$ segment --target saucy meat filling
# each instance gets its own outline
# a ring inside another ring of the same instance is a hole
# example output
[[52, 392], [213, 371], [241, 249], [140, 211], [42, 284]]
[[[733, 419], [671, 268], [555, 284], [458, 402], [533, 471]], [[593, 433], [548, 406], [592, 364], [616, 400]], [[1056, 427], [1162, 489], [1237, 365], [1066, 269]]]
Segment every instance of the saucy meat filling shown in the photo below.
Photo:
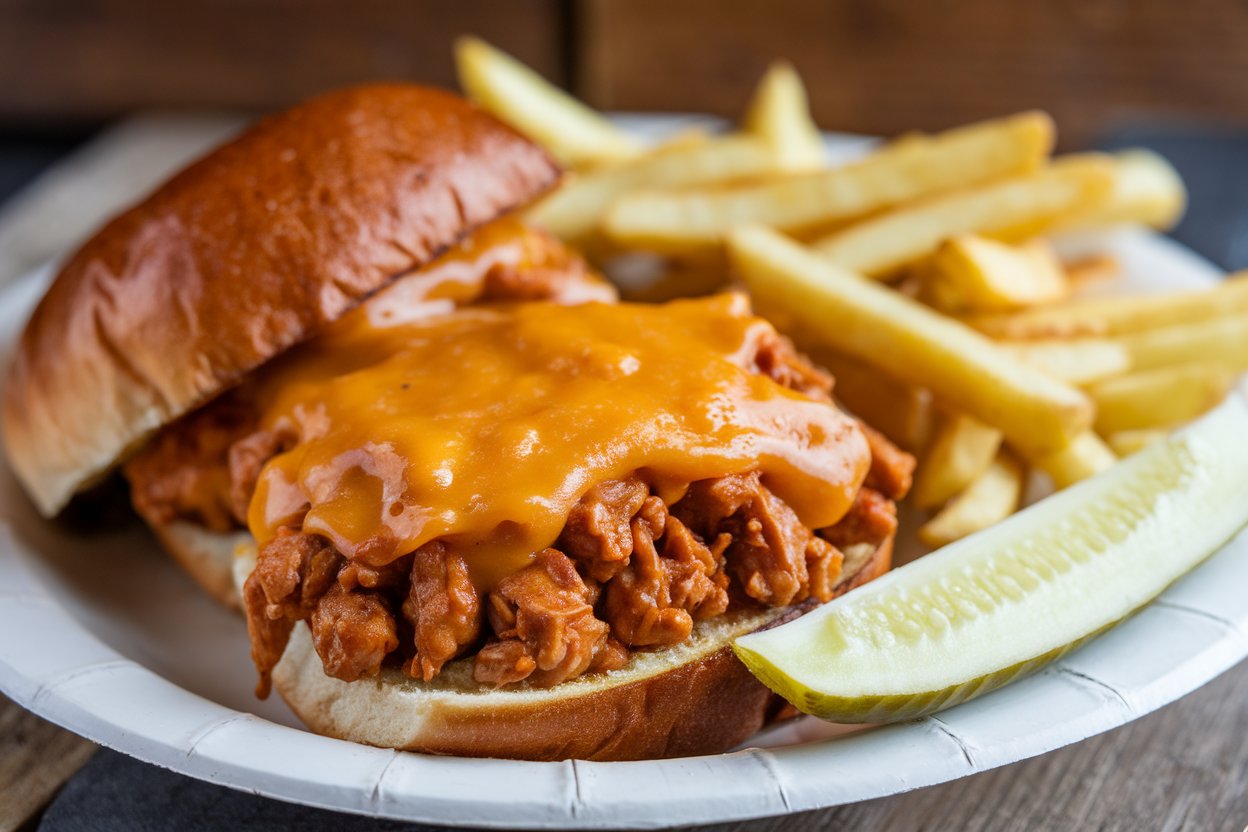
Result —
[[[413, 678], [432, 681], [453, 660], [472, 655], [474, 677], [483, 684], [552, 686], [584, 674], [619, 669], [634, 651], [677, 644], [689, 638], [696, 624], [742, 606], [781, 606], [833, 597], [848, 550], [881, 545], [896, 529], [896, 502], [909, 488], [914, 461], [879, 435], [834, 410], [831, 379], [796, 353], [789, 342], [727, 299], [671, 320], [697, 328], [726, 356], [724, 377], [742, 391], [761, 378], [785, 394], [737, 392], [750, 409], [729, 445], [763, 436], [750, 450], [714, 463], [730, 473], [688, 477], [688, 472], [714, 470], [699, 460], [720, 450], [706, 439], [691, 451], [650, 437], [669, 470], [648, 462], [592, 483], [560, 508], [535, 508], [562, 523], [532, 538], [498, 536], [508, 521], [493, 526], [495, 538], [470, 540], [452, 524], [446, 534], [401, 535], [451, 512], [405, 501], [413, 482], [382, 471], [396, 453], [373, 452], [370, 479], [304, 483], [292, 503], [293, 474], [316, 466], [287, 459], [326, 432], [326, 406], [296, 411], [300, 419], [272, 418], [273, 406], [255, 384], [236, 389], [161, 431], [125, 468], [137, 510], [153, 525], [186, 520], [220, 532], [250, 527], [259, 542], [257, 564], [242, 592], [262, 696], [296, 622], [305, 621], [327, 675], [348, 681], [375, 676], [384, 667], [400, 667]], [[593, 395], [608, 395], [623, 410], [648, 407], [650, 399], [685, 393], [681, 372], [666, 369], [670, 390], [648, 391], [633, 365], [655, 364], [658, 353], [617, 354], [586, 335], [587, 375], [606, 392], [571, 400], [585, 419], [597, 418]], [[532, 300], [567, 295], [568, 273], [554, 267], [515, 280], [516, 269], [490, 267], [476, 283], [475, 299]], [[487, 384], [520, 385], [509, 407], [539, 420], [548, 380], [517, 365]], [[382, 514], [343, 513], [335, 502], [352, 482], [361, 483]], [[383, 527], [354, 539], [321, 531], [326, 524], [338, 530], [366, 516], [381, 517]], [[501, 494], [522, 507], [559, 490], [533, 474], [532, 492]], [[597, 427], [558, 424], [561, 437], [577, 449]], [[635, 434], [670, 425], [674, 410], [629, 426]], [[551, 318], [538, 309], [531, 331], [515, 343], [528, 348]], [[561, 361], [539, 343], [532, 367]], [[715, 399], [703, 414], [714, 427], [726, 405]], [[719, 333], [721, 317], [742, 333], [738, 343]], [[402, 451], [399, 460], [432, 454], [433, 444]], [[526, 440], [512, 438], [507, 453], [530, 453]], [[635, 321], [600, 319], [626, 333]], [[397, 398], [383, 416], [419, 400]], [[442, 483], [460, 485], [465, 473], [458, 469]], [[387, 353], [365, 338], [362, 352]], [[533, 435], [550, 424], [525, 421]], [[481, 326], [510, 326], [488, 318]]]
[[[626, 664], [631, 650], [676, 644], [689, 637], [695, 623], [743, 604], [776, 606], [832, 598], [847, 547], [879, 545], [896, 531], [896, 503], [909, 488], [914, 461], [872, 430], [865, 429], [872, 455], [868, 477], [847, 514], [836, 525], [813, 532], [764, 485], [757, 471], [689, 483], [679, 498], [666, 504], [639, 475], [603, 482], [588, 490], [572, 509], [557, 542], [487, 593], [479, 592], [461, 555], [443, 541], [434, 541], [378, 570], [348, 561], [322, 537], [288, 526], [260, 549], [256, 569], [244, 588], [244, 602], [263, 691], [296, 621], [307, 621], [327, 674], [348, 681], [376, 675], [387, 663], [399, 663], [411, 677], [431, 681], [448, 661], [474, 653], [474, 676], [482, 684], [551, 686], [584, 673], [616, 669]], [[200, 411], [163, 432], [127, 469], [140, 510], [149, 518], [194, 520], [219, 530], [241, 527], [260, 467], [292, 440], [254, 428], [257, 419], [233, 396]], [[761, 347], [759, 366], [779, 381], [830, 402], [831, 380], [803, 361], [784, 340], [778, 339]]]

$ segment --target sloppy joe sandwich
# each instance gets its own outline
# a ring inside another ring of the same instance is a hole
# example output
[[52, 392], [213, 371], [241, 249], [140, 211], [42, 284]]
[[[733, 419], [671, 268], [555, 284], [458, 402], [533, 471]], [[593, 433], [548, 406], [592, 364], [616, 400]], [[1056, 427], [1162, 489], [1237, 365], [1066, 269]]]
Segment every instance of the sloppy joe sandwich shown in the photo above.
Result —
[[544, 759], [629, 759], [713, 752], [741, 743], [776, 713], [779, 703], [730, 653], [732, 638], [794, 616], [882, 573], [889, 567], [898, 499], [908, 490], [913, 460], [833, 403], [833, 379], [807, 361], [736, 292], [660, 305], [626, 304], [573, 251], [516, 218], [516, 211], [556, 184], [560, 172], [540, 149], [464, 101], [426, 88], [390, 84], [339, 90], [266, 120], [192, 166], [107, 226], [68, 262], [27, 326], [13, 363], [4, 413], [10, 459], [39, 509], [53, 515], [77, 492], [120, 467], [139, 515], [209, 592], [244, 609], [262, 696], [273, 686], [313, 730], [360, 742], [425, 752]]

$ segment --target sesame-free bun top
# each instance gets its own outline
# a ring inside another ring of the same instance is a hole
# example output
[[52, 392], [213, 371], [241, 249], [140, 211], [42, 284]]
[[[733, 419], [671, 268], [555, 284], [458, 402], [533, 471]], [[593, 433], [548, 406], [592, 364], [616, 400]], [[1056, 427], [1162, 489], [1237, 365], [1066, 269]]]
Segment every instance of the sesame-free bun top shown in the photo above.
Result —
[[152, 432], [237, 382], [249, 371], [311, 335], [402, 274], [418, 268], [477, 227], [530, 201], [556, 183], [560, 172], [544, 151], [481, 110], [450, 93], [411, 84], [356, 86], [326, 94], [264, 120], [184, 170], [139, 204], [112, 220], [69, 260], [33, 314], [15, 350], [3, 411], [6, 447], [14, 469], [42, 513], [53, 515], [80, 489], [98, 478]]

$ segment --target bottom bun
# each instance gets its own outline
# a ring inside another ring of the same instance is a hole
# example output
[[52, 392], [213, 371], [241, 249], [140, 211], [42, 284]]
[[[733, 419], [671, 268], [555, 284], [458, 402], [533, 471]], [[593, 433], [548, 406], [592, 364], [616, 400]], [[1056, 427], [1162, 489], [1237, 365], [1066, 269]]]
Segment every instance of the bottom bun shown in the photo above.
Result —
[[[799, 616], [807, 607], [744, 610], [699, 623], [688, 641], [672, 647], [635, 653], [628, 665], [620, 670], [582, 677], [550, 688], [486, 688], [473, 681], [471, 657], [453, 662], [431, 683], [419, 682], [392, 668], [377, 678], [347, 683], [325, 675], [306, 624], [299, 622], [273, 675], [274, 686], [301, 720], [316, 733], [376, 746], [434, 754], [538, 760], [630, 760], [718, 753], [739, 745], [759, 730], [778, 705], [774, 696], [733, 654], [730, 643], [737, 637]], [[892, 539], [875, 549], [865, 545], [847, 552], [838, 595], [885, 573], [891, 564]]]
[[241, 610], [241, 598], [234, 570], [237, 553], [241, 550], [254, 551], [254, 538], [246, 531], [225, 533], [215, 532], [193, 523], [177, 521], [169, 524], [149, 524], [161, 545], [194, 579], [202, 588], [219, 602], [232, 608]]

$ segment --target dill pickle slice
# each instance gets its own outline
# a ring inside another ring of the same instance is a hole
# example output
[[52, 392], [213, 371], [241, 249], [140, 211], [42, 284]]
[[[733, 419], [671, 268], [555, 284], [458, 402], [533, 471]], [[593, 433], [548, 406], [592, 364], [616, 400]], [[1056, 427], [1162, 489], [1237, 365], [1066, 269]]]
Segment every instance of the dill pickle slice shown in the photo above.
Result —
[[1202, 419], [1092, 478], [1046, 499], [996, 525], [906, 565], [786, 625], [738, 638], [733, 646], [738, 656], [763, 682], [805, 712], [837, 722], [889, 722], [921, 717], [981, 695], [1048, 663], [1141, 608], [1248, 525], [1248, 402], [1242, 389]]

